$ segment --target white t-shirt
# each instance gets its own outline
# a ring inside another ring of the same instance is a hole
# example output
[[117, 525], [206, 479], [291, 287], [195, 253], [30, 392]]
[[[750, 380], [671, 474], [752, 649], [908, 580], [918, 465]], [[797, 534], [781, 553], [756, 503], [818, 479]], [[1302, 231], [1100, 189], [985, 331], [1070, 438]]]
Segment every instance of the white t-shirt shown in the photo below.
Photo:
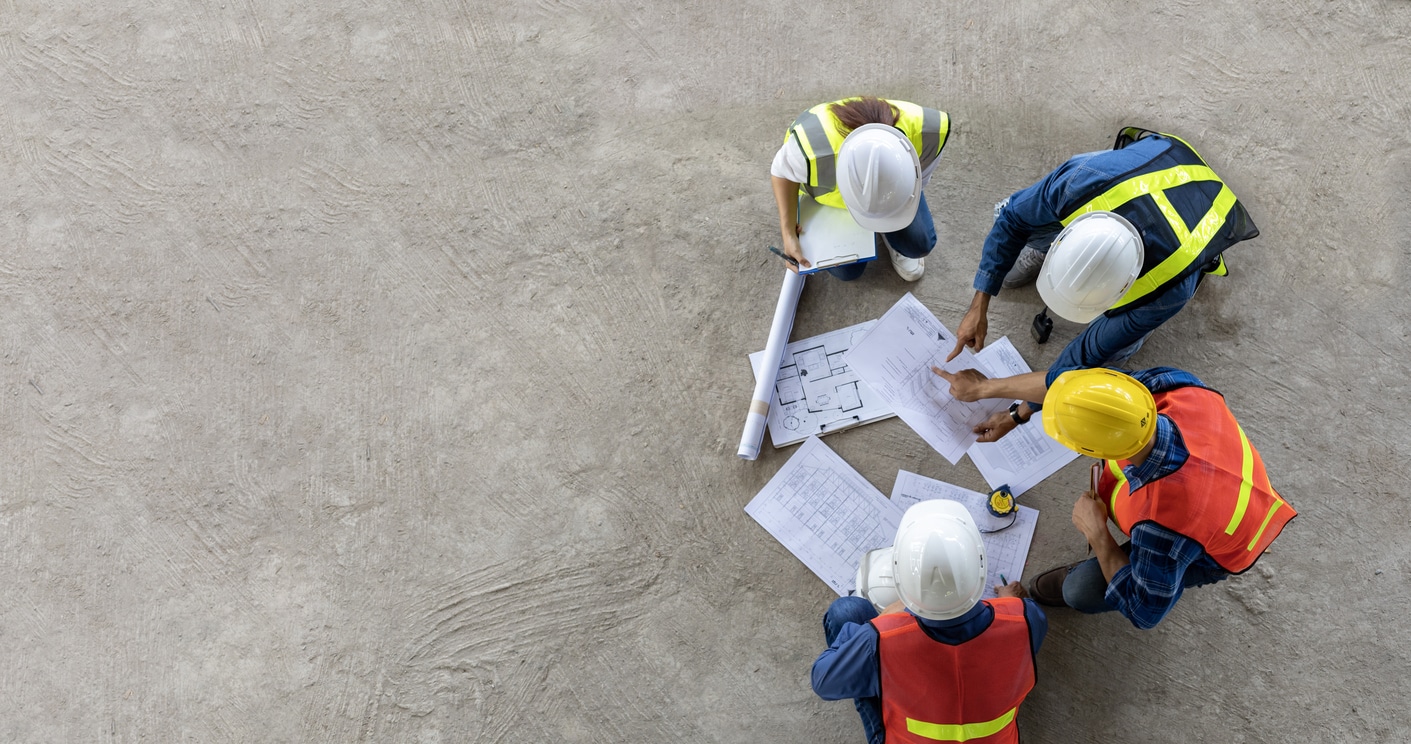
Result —
[[[798, 183], [807, 183], [809, 175], [808, 161], [799, 145], [790, 137], [777, 152], [772, 162], [770, 171], [773, 176]], [[939, 156], [922, 171], [922, 185], [923, 189], [928, 185], [932, 175], [941, 158]]]

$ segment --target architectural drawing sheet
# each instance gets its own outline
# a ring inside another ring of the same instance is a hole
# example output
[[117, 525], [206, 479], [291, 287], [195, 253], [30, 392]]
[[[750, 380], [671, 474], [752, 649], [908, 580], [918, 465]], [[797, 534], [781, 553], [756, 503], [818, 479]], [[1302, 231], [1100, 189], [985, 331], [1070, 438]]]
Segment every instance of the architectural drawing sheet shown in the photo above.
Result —
[[[1078, 453], [1065, 447], [1047, 435], [1042, 426], [1042, 411], [1034, 414], [1028, 423], [1020, 425], [996, 442], [990, 443], [975, 443], [967, 452], [991, 488], [1007, 484], [1015, 496], [1022, 494], [1078, 457]], [[1030, 368], [1009, 339], [1005, 337], [990, 344], [974, 356], [982, 364], [981, 371], [990, 377], [1009, 376], [1031, 372]]]
[[847, 363], [881, 398], [885, 403], [929, 444], [954, 465], [978, 437], [971, 429], [995, 412], [1006, 409], [1010, 401], [991, 399], [968, 404], [950, 396], [949, 384], [930, 370], [934, 366], [952, 372], [970, 368], [985, 369], [966, 348], [950, 364], [944, 361], [954, 347], [956, 339], [941, 322], [909, 292], [880, 318], [869, 332], [846, 355]]
[[745, 511], [800, 560], [841, 597], [854, 589], [857, 567], [865, 551], [892, 545], [903, 512], [816, 437], [810, 437], [746, 507]]
[[[796, 444], [811, 435], [822, 435], [894, 416], [894, 412], [848, 366], [844, 358], [847, 351], [875, 324], [874, 320], [791, 343], [785, 348], [776, 377], [773, 402], [768, 415], [768, 428], [774, 448]], [[763, 351], [748, 355], [757, 380], [764, 356]]]
[[902, 512], [919, 501], [934, 499], [946, 499], [959, 502], [970, 512], [982, 534], [982, 540], [985, 546], [987, 577], [984, 598], [995, 598], [994, 586], [1002, 584], [1001, 575], [1011, 581], [1022, 581], [1022, 575], [1037, 521], [1038, 511], [1025, 506], [1018, 506], [1018, 515], [1013, 526], [992, 534], [983, 534], [984, 530], [1002, 528], [1010, 519], [993, 517], [986, 508], [987, 495], [965, 489], [903, 470], [899, 472], [890, 499]]

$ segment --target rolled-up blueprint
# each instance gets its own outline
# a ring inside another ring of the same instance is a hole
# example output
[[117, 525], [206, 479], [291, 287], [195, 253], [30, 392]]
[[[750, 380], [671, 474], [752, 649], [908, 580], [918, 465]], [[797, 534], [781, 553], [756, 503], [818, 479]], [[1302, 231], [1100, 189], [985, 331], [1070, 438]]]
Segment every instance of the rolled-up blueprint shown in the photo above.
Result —
[[783, 354], [790, 335], [797, 305], [806, 277], [786, 268], [785, 274], [760, 368], [756, 380], [756, 384], [737, 455], [746, 460], [755, 460], [758, 456], [766, 426], [769, 409], [772, 403], [775, 384]]

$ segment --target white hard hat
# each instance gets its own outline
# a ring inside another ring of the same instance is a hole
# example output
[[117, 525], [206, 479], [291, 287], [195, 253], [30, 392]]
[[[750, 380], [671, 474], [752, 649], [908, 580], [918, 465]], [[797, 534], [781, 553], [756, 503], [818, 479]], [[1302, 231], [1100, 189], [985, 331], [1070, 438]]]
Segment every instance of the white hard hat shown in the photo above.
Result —
[[857, 594], [870, 601], [879, 613], [900, 598], [893, 575], [892, 546], [870, 551], [864, 554], [858, 568], [856, 583]]
[[836, 164], [837, 186], [850, 214], [861, 227], [874, 232], [894, 232], [909, 226], [914, 219], [921, 197], [921, 170], [917, 153], [906, 135], [895, 127], [878, 123], [870, 123], [854, 129], [842, 142]]
[[911, 612], [926, 619], [943, 620], [959, 617], [971, 609], [980, 599], [985, 589], [986, 569], [984, 544], [973, 519], [964, 506], [954, 501], [939, 499], [920, 502], [907, 510], [902, 519], [893, 548], [893, 574], [900, 599]]
[[1140, 273], [1144, 258], [1144, 249], [1140, 234], [1127, 220], [1112, 212], [1094, 211], [1083, 215], [1074, 220], [1057, 236], [1047, 254], [1037, 282], [1038, 291], [1048, 307], [1061, 317], [1076, 323], [1088, 323], [1110, 308], [1126, 294]]

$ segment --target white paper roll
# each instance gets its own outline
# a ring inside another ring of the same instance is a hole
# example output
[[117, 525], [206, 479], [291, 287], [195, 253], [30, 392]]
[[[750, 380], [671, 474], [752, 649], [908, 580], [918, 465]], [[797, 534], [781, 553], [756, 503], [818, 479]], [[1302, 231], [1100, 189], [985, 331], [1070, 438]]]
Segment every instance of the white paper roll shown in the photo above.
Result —
[[806, 277], [786, 269], [756, 384], [737, 455], [746, 460], [755, 460], [758, 456], [766, 427], [768, 411], [773, 399], [774, 388], [782, 357], [790, 335], [798, 302]]

